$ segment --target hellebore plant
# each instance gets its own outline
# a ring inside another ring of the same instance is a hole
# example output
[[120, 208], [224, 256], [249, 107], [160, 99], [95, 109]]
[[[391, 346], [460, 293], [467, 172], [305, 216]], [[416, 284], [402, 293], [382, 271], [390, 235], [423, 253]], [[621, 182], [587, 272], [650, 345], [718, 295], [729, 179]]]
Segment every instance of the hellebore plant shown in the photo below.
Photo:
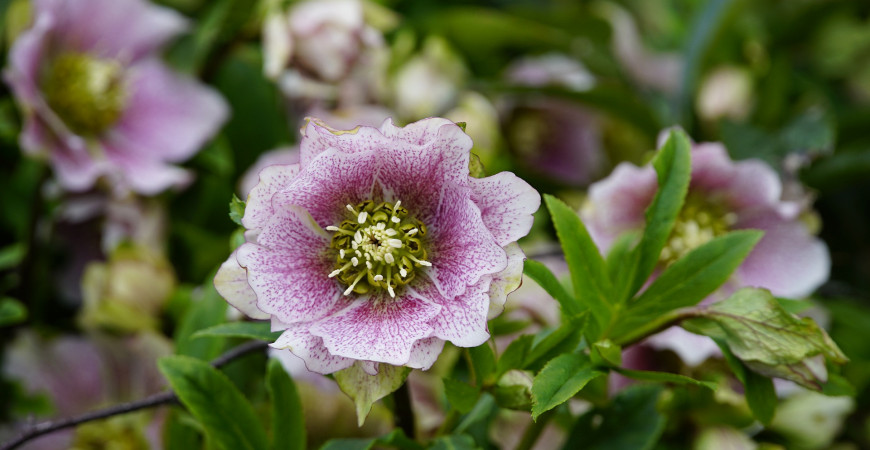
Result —
[[159, 50], [166, 42], [186, 29], [187, 21], [175, 11], [151, 5], [142, 0], [35, 0], [33, 4], [33, 26], [18, 37], [11, 49], [5, 77], [25, 115], [24, 128], [20, 136], [21, 147], [30, 154], [46, 156], [50, 160], [61, 187], [71, 191], [83, 191], [93, 187], [100, 177], [107, 177], [112, 188], [150, 195], [189, 180], [191, 174], [170, 164], [190, 158], [209, 137], [217, 131], [228, 115], [228, 107], [216, 92], [170, 70], [159, 58]]
[[460, 347], [475, 347], [488, 340], [487, 317], [501, 312], [507, 294], [519, 286], [524, 256], [515, 241], [528, 233], [541, 200], [536, 190], [507, 171], [487, 178], [473, 178], [469, 172], [471, 140], [453, 121], [431, 118], [398, 128], [389, 119], [379, 128], [361, 127], [348, 131], [338, 131], [313, 118], [305, 127], [300, 147], [300, 164], [270, 166], [260, 171], [260, 182], [249, 194], [243, 219], [246, 240], [221, 267], [215, 278], [215, 286], [229, 303], [254, 319], [271, 319], [273, 330], [284, 330], [272, 347], [284, 349], [303, 359], [309, 370], [325, 374], [333, 373], [345, 392], [356, 398], [362, 419], [377, 395], [369, 403], [359, 398], [377, 390], [382, 397], [399, 386], [408, 372], [395, 366], [428, 369], [435, 361], [447, 340]]
[[[742, 286], [753, 286], [769, 289], [776, 297], [801, 298], [810, 294], [827, 279], [830, 269], [830, 258], [825, 244], [812, 234], [800, 218], [802, 207], [799, 203], [782, 200], [783, 185], [775, 171], [761, 160], [732, 161], [723, 145], [718, 143], [701, 143], [692, 145], [691, 157], [692, 169], [687, 196], [658, 259], [657, 268], [663, 269], [701, 245], [734, 230], [755, 229], [764, 231], [764, 235], [731, 277], [709, 300], [726, 297]], [[596, 245], [605, 253], [611, 249], [620, 235], [642, 229], [645, 221], [644, 212], [653, 201], [657, 189], [656, 174], [652, 166], [639, 167], [623, 162], [606, 178], [590, 186], [588, 200], [580, 213]], [[719, 354], [718, 348], [711, 340], [695, 336], [676, 327], [651, 338], [649, 342], [654, 347], [675, 350], [688, 365], [698, 365], [710, 356]]]

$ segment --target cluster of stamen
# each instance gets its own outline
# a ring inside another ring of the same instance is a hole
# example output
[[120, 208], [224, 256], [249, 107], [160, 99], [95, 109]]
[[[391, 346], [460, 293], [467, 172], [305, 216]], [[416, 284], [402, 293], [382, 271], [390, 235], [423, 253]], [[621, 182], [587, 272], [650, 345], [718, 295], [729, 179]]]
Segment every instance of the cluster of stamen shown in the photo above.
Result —
[[676, 222], [667, 242], [660, 255], [659, 261], [666, 266], [671, 264], [692, 250], [710, 241], [716, 237], [726, 234], [735, 223], [737, 218], [735, 213], [727, 211], [718, 204], [707, 201], [699, 196], [689, 195], [677, 218]]
[[120, 118], [126, 98], [126, 87], [123, 80], [123, 67], [115, 60], [95, 58], [89, 55], [76, 53], [67, 53], [59, 56], [52, 61], [41, 82], [46, 101], [51, 108], [72, 132], [85, 136], [95, 136], [106, 130]]
[[334, 232], [331, 245], [339, 251], [335, 268], [328, 276], [336, 278], [347, 286], [344, 295], [348, 295], [352, 292], [364, 295], [374, 289], [385, 289], [393, 298], [397, 288], [406, 284], [415, 278], [418, 269], [432, 265], [426, 259], [427, 253], [422, 241], [426, 234], [426, 227], [421, 221], [408, 216], [408, 211], [401, 206], [401, 200], [396, 203], [365, 201], [355, 206], [347, 205], [347, 209], [352, 216], [337, 226], [328, 226], [326, 230]]

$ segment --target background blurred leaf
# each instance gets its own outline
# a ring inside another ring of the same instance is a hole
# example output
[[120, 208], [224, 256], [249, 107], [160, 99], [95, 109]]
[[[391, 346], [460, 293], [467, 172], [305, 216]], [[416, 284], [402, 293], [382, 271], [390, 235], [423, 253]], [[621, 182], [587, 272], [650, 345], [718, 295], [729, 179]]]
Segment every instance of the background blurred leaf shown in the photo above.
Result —
[[619, 393], [608, 407], [594, 409], [581, 416], [576, 422], [563, 449], [567, 450], [579, 448], [601, 450], [636, 449], [640, 450], [653, 448], [664, 430], [667, 419], [657, 410], [657, 403], [663, 391], [662, 386], [654, 384], [630, 386]]
[[273, 358], [269, 360], [267, 371], [267, 389], [270, 395], [272, 416], [272, 434], [271, 449], [276, 450], [306, 450], [306, 434], [304, 414], [300, 397], [294, 382], [284, 369], [278, 359]]
[[218, 356], [224, 345], [224, 339], [196, 339], [193, 333], [226, 322], [227, 302], [218, 294], [209, 278], [205, 285], [196, 293], [176, 330], [174, 337], [176, 345], [176, 353], [180, 355], [192, 356], [204, 360], [210, 360]]
[[27, 319], [27, 311], [23, 304], [17, 300], [7, 297], [0, 298], [0, 327], [14, 324], [22, 322]]
[[228, 337], [252, 339], [273, 342], [281, 335], [281, 331], [275, 332], [271, 332], [271, 323], [264, 321], [259, 322], [233, 322], [220, 324], [195, 332], [192, 336], [193, 339], [208, 337]]

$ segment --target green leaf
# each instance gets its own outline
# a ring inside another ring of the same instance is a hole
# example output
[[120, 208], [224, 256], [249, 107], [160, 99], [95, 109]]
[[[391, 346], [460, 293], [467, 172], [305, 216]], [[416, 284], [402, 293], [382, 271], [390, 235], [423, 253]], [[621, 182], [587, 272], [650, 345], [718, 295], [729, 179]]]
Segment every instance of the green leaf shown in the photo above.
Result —
[[479, 448], [472, 437], [467, 435], [450, 435], [448, 436], [442, 436], [436, 439], [430, 448], [432, 450], [471, 450]]
[[218, 356], [225, 343], [225, 339], [194, 339], [193, 334], [200, 330], [208, 328], [223, 323], [226, 319], [227, 303], [216, 291], [211, 281], [214, 274], [213, 272], [199, 291], [184, 293], [192, 296], [190, 304], [183, 316], [179, 325], [176, 330], [174, 338], [176, 345], [176, 354], [192, 356], [205, 360], [210, 360]]
[[612, 245], [606, 257], [606, 264], [609, 276], [614, 286], [621, 286], [628, 282], [626, 279], [629, 271], [625, 270], [625, 267], [632, 263], [631, 258], [634, 257], [633, 253], [634, 245], [639, 241], [640, 233], [635, 231], [632, 231], [621, 234]]
[[551, 296], [558, 301], [562, 309], [566, 315], [577, 315], [585, 311], [585, 306], [581, 304], [572, 296], [565, 289], [553, 273], [543, 264], [537, 261], [527, 259], [524, 263], [524, 274], [533, 280]]
[[821, 381], [826, 375], [823, 357], [835, 363], [844, 363], [848, 360], [825, 331], [809, 318], [801, 319], [786, 312], [769, 292], [761, 289], [744, 288], [725, 300], [713, 304], [698, 311], [697, 318], [682, 322], [682, 326], [692, 332], [708, 336], [725, 343], [731, 352], [749, 368], [763, 375], [788, 379], [811, 389], [821, 390]]
[[479, 346], [467, 349], [467, 350], [474, 376], [474, 382], [479, 386], [489, 385], [495, 382], [496, 362], [495, 355], [488, 341]]
[[23, 322], [27, 317], [27, 311], [23, 304], [17, 300], [9, 297], [0, 298], [0, 327]]
[[624, 449], [645, 450], [653, 448], [659, 439], [666, 425], [666, 418], [657, 410], [656, 406], [663, 390], [662, 386], [653, 384], [631, 386], [620, 392], [608, 407], [603, 409], [593, 409], [579, 418], [563, 448], [565, 450], [581, 449], [588, 450], [620, 450]]
[[201, 447], [201, 427], [196, 426], [192, 423], [196, 420], [191, 418], [187, 412], [180, 409], [173, 409], [169, 410], [163, 426], [163, 445], [166, 450], [186, 450]]
[[19, 242], [0, 249], [0, 270], [6, 270], [18, 266], [23, 260], [27, 252], [27, 246], [23, 243]]
[[446, 397], [449, 403], [459, 412], [463, 414], [469, 413], [473, 408], [477, 402], [481, 392], [479, 387], [472, 386], [464, 382], [447, 378], [443, 379]]
[[[598, 331], [610, 323], [612, 312], [612, 294], [613, 288], [610, 282], [603, 259], [586, 228], [576, 213], [562, 201], [552, 196], [544, 194], [544, 198], [548, 207], [570, 271], [575, 297], [580, 306], [571, 310], [582, 311], [588, 308], [595, 320]], [[596, 338], [599, 332], [591, 332]]]
[[754, 417], [764, 424], [769, 424], [773, 419], [778, 401], [772, 380], [750, 370], [745, 370], [745, 397]]
[[754, 230], [742, 230], [732, 232], [714, 239], [696, 248], [668, 267], [664, 271], [638, 298], [631, 303], [612, 333], [612, 338], [619, 343], [621, 337], [660, 316], [677, 308], [695, 305], [719, 288], [742, 262], [762, 236], [762, 232]]
[[622, 364], [622, 348], [608, 339], [607, 339], [593, 343], [592, 347], [591, 345], [590, 354], [593, 364], [597, 366], [618, 366]]
[[827, 382], [823, 385], [822, 394], [829, 396], [842, 396], [855, 397], [857, 394], [855, 387], [847, 379], [842, 376], [837, 374], [829, 373]]
[[365, 450], [370, 449], [379, 444], [381, 445], [393, 447], [403, 450], [423, 450], [423, 446], [410, 439], [403, 433], [401, 429], [394, 429], [393, 431], [384, 436], [376, 438], [365, 438], [349, 439], [345, 438], [339, 439], [333, 439], [325, 443], [320, 450]]
[[507, 371], [513, 369], [520, 369], [525, 368], [525, 364], [535, 336], [529, 335], [523, 335], [511, 342], [498, 359], [496, 374], [495, 378], [499, 378]]
[[574, 351], [582, 339], [584, 330], [588, 315], [583, 313], [583, 315], [567, 319], [562, 325], [554, 330], [544, 330], [537, 334], [529, 351], [525, 363], [519, 368], [523, 369], [538, 370], [543, 364], [561, 354]]
[[281, 334], [281, 332], [270, 332], [271, 326], [269, 322], [230, 322], [217, 325], [198, 331], [192, 335], [193, 339], [213, 337], [242, 338], [260, 340], [270, 342], [274, 342]]
[[663, 372], [651, 371], [633, 370], [622, 368], [612, 368], [617, 372], [625, 376], [636, 380], [662, 382], [667, 383], [684, 385], [689, 384], [705, 387], [712, 390], [717, 390], [717, 384], [713, 382], [702, 381], [678, 374]]
[[655, 197], [645, 213], [646, 226], [627, 268], [630, 275], [626, 278], [631, 282], [624, 285], [617, 298], [622, 301], [632, 297], [645, 283], [657, 265], [662, 251], [671, 233], [686, 196], [691, 175], [691, 145], [689, 139], [682, 130], [672, 130], [666, 142], [658, 152], [652, 162], [658, 177], [658, 187]]
[[358, 425], [362, 426], [373, 404], [377, 401], [395, 391], [404, 383], [411, 369], [403, 366], [395, 366], [383, 363], [379, 364], [378, 375], [369, 375], [363, 370], [360, 363], [356, 363], [350, 367], [334, 373], [334, 377], [341, 390], [353, 400], [355, 405], [358, 419]]
[[591, 361], [586, 357], [580, 354], [567, 353], [551, 360], [534, 379], [532, 390], [533, 403], [532, 414], [533, 419], [567, 401], [585, 387], [587, 383], [595, 378], [604, 374], [603, 372], [593, 369]]
[[462, 433], [489, 418], [497, 412], [498, 410], [496, 402], [494, 398], [491, 394], [484, 392], [481, 396], [481, 398], [472, 410], [467, 414], [464, 417], [454, 430], [454, 433]]
[[245, 449], [266, 449], [268, 445], [265, 431], [251, 405], [226, 376], [204, 361], [185, 356], [170, 356], [159, 359], [158, 366], [183, 404], [202, 425], [206, 433], [220, 448], [228, 450]]
[[243, 226], [242, 221], [241, 221], [244, 216], [246, 205], [246, 203], [238, 198], [234, 193], [229, 205], [229, 216], [233, 222], [240, 226]]
[[301, 450], [306, 449], [306, 434], [305, 423], [301, 400], [295, 384], [291, 377], [285, 371], [279, 360], [273, 358], [268, 362], [267, 377], [267, 389], [271, 401], [272, 423], [272, 443], [271, 448], [275, 450]]

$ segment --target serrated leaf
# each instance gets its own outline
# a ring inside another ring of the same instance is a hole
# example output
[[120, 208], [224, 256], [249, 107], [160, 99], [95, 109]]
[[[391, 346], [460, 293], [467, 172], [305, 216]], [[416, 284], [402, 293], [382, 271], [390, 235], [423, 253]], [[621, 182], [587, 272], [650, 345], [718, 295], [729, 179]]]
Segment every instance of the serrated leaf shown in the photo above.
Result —
[[443, 379], [445, 394], [448, 401], [459, 413], [466, 414], [471, 411], [477, 402], [481, 392], [479, 387], [473, 386], [461, 381], [447, 378]]
[[629, 275], [626, 280], [631, 281], [623, 285], [622, 291], [617, 294], [617, 298], [623, 301], [633, 296], [646, 282], [658, 263], [662, 251], [671, 233], [686, 196], [691, 176], [691, 142], [682, 130], [672, 130], [666, 142], [658, 152], [652, 162], [657, 175], [658, 188], [652, 202], [645, 212], [646, 225], [627, 267]]
[[809, 318], [800, 319], [786, 312], [769, 292], [761, 289], [744, 288], [725, 300], [713, 304], [699, 311], [696, 318], [683, 322], [682, 326], [692, 332], [708, 336], [725, 343], [733, 354], [751, 369], [763, 375], [788, 379], [811, 389], [820, 390], [826, 376], [824, 357], [835, 363], [844, 363], [848, 360], [825, 331]]
[[269, 361], [267, 371], [267, 390], [270, 395], [272, 419], [272, 435], [271, 448], [275, 450], [302, 450], [306, 448], [306, 434], [305, 423], [301, 400], [295, 384], [291, 377], [285, 371], [279, 360], [273, 358]]
[[242, 221], [245, 212], [246, 204], [245, 202], [241, 200], [234, 194], [229, 204], [229, 216], [233, 222], [240, 226], [243, 226]]
[[229, 323], [219, 324], [196, 332], [191, 337], [195, 339], [209, 337], [243, 338], [274, 342], [281, 334], [281, 332], [272, 332], [270, 322], [231, 322]]
[[0, 298], [0, 327], [23, 322], [27, 317], [27, 311], [23, 304], [17, 300], [9, 297]]
[[652, 371], [633, 370], [622, 368], [611, 369], [627, 377], [638, 380], [645, 381], [651, 381], [678, 384], [690, 384], [705, 387], [712, 390], [717, 390], [717, 384], [713, 382], [702, 381], [689, 377], [672, 373]]
[[534, 379], [532, 389], [533, 406], [532, 411], [533, 419], [567, 401], [585, 387], [587, 383], [605, 372], [593, 369], [591, 361], [583, 355], [571, 353], [561, 355], [547, 363], [541, 371]]
[[551, 296], [558, 301], [565, 314], [571, 316], [580, 314], [586, 310], [572, 295], [568, 293], [552, 272], [543, 264], [537, 261], [527, 259], [524, 263], [524, 274], [533, 280]]
[[[580, 305], [572, 310], [582, 311], [588, 308], [595, 320], [597, 330], [601, 330], [610, 322], [612, 314], [612, 294], [613, 288], [610, 282], [604, 261], [597, 247], [592, 240], [585, 226], [576, 213], [562, 201], [550, 195], [543, 195], [548, 207], [570, 271], [575, 299]], [[598, 332], [592, 332], [593, 336], [597, 338]]]
[[616, 367], [622, 365], [622, 348], [608, 339], [606, 339], [595, 343], [591, 346], [590, 355], [594, 364], [598, 366], [611, 366]]
[[614, 329], [611, 337], [619, 343], [622, 336], [664, 314], [677, 308], [695, 305], [712, 293], [728, 280], [733, 272], [739, 266], [762, 236], [762, 232], [754, 230], [742, 230], [732, 232], [714, 239], [694, 249], [665, 269], [663, 273], [635, 300], [629, 306]]
[[545, 330], [537, 334], [528, 353], [526, 360], [520, 369], [538, 370], [544, 363], [557, 356], [563, 353], [572, 352], [582, 340], [584, 329], [587, 322], [588, 313], [583, 315], [567, 319], [562, 325], [554, 330]]
[[170, 356], [159, 359], [158, 366], [183, 404], [202, 425], [206, 433], [218, 447], [228, 450], [247, 449], [255, 450], [266, 449], [268, 444], [265, 432], [251, 405], [226, 376], [204, 361], [185, 356]]
[[362, 426], [373, 404], [377, 401], [395, 391], [403, 384], [410, 372], [410, 368], [380, 363], [377, 375], [369, 375], [362, 368], [361, 363], [357, 362], [349, 368], [337, 372], [333, 375], [341, 390], [353, 400], [356, 407], [358, 425]]

